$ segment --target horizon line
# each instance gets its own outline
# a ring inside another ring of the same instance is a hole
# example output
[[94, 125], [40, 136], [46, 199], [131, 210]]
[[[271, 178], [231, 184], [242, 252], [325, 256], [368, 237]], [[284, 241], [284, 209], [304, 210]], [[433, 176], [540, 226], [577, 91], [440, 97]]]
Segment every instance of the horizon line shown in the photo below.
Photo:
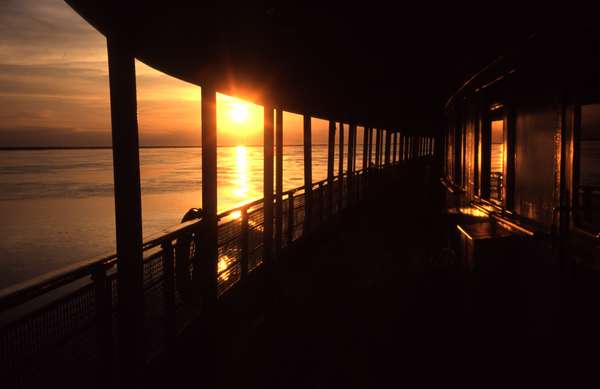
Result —
[[[112, 149], [112, 146], [13, 146], [0, 146], [0, 151], [23, 151], [28, 150], [32, 151], [39, 150], [81, 150], [88, 149], [92, 150], [97, 149]], [[139, 146], [139, 149], [150, 149], [173, 148], [202, 148], [201, 145], [149, 145], [145, 146]], [[216, 147], [226, 147], [224, 148], [241, 146], [250, 147], [260, 147], [264, 145], [220, 145]], [[327, 143], [319, 143], [317, 144], [312, 144], [312, 146], [327, 146]], [[303, 146], [303, 144], [285, 144], [282, 146]], [[362, 143], [357, 143], [357, 145], [362, 145]], [[340, 145], [336, 142], [336, 146]], [[347, 143], [343, 144], [347, 146]]]

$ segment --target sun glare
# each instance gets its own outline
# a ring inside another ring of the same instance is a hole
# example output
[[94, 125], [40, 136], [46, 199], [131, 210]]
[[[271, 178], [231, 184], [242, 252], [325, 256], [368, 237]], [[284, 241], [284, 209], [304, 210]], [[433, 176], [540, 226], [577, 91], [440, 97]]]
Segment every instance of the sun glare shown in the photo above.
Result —
[[236, 145], [243, 145], [260, 144], [262, 140], [263, 114], [263, 107], [244, 100], [222, 94], [217, 94], [217, 122], [223, 144]]
[[248, 108], [247, 104], [243, 103], [233, 103], [235, 104], [231, 104], [230, 111], [231, 120], [237, 123], [244, 123], [248, 118]]

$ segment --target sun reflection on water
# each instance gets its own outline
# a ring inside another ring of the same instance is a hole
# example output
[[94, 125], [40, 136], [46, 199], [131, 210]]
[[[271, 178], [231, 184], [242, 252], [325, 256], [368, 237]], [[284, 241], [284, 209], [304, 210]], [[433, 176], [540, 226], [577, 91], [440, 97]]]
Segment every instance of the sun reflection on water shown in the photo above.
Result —
[[234, 260], [228, 256], [227, 255], [223, 255], [219, 257], [217, 267], [219, 281], [226, 281], [228, 280], [230, 276], [229, 272], [225, 272], [231, 264], [233, 264]]
[[236, 157], [236, 170], [237, 176], [235, 181], [235, 185], [233, 190], [233, 194], [241, 200], [245, 200], [248, 196], [249, 188], [249, 174], [248, 151], [246, 146], [240, 146], [242, 145], [236, 147], [235, 151]]

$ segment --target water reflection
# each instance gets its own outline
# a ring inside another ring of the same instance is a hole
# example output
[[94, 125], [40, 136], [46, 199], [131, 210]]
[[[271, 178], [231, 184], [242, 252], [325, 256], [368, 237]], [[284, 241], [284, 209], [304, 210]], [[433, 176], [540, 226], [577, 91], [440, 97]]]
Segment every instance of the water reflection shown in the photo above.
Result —
[[248, 168], [248, 149], [244, 146], [237, 146], [235, 149], [235, 157], [236, 163], [237, 177], [235, 181], [235, 186], [233, 190], [234, 195], [238, 197], [241, 201], [242, 200], [246, 199], [248, 194], [249, 189]]
[[261, 147], [252, 147], [240, 145], [235, 147], [224, 147], [218, 149], [218, 187], [219, 211], [221, 212], [241, 205], [248, 202], [259, 199], [263, 197], [263, 151]]
[[[90, 150], [75, 150], [13, 151], [0, 153], [0, 213], [11, 222], [0, 223], [0, 271], [0, 288], [99, 254], [114, 252], [115, 246], [112, 153], [110, 149]], [[201, 148], [140, 149], [143, 222], [143, 234], [147, 236], [178, 223], [191, 207], [202, 207]], [[263, 148], [259, 146], [218, 147], [218, 210], [222, 212], [263, 197]], [[283, 188], [287, 190], [303, 185], [303, 146], [285, 146]], [[313, 147], [313, 181], [325, 178], [327, 170], [327, 145]], [[263, 230], [259, 218], [249, 217], [249, 228], [258, 236]], [[238, 259], [238, 254], [228, 249], [219, 254]], [[241, 213], [229, 215], [228, 220], [240, 219]], [[228, 272], [231, 281], [236, 272]], [[33, 235], [44, 239], [32, 239]]]

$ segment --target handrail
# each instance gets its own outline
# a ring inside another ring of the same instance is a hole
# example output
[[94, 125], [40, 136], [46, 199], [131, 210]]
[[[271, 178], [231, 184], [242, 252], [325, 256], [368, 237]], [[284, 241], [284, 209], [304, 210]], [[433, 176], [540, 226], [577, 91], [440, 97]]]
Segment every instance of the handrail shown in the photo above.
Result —
[[[64, 267], [5, 288], [0, 290], [0, 312], [10, 309], [29, 300], [34, 299], [50, 291], [55, 290], [76, 280], [88, 276], [92, 276], [99, 266], [104, 266], [106, 271], [116, 265], [117, 253], [96, 256], [68, 265]], [[197, 229], [203, 219], [195, 219], [170, 227], [161, 230], [152, 234], [146, 238], [142, 246], [143, 252], [161, 245], [166, 242], [174, 240], [178, 236]], [[217, 219], [220, 220], [244, 208], [248, 209], [263, 203], [264, 199], [258, 199], [217, 214]], [[304, 185], [282, 192], [283, 196], [291, 195], [305, 189]], [[313, 186], [328, 185], [328, 178], [312, 183]], [[334, 181], [339, 179], [339, 175], [333, 177]], [[349, 172], [344, 172], [343, 176], [348, 176]], [[362, 169], [353, 173], [355, 174], [364, 170]], [[149, 258], [144, 258], [145, 262]]]
[[[105, 270], [116, 265], [117, 254], [114, 254], [97, 256], [90, 259], [77, 262], [66, 266], [62, 268], [0, 290], [0, 311], [4, 311], [22, 303], [26, 300], [31, 300], [51, 290], [57, 289], [79, 278], [93, 275], [94, 271], [100, 266], [105, 266]], [[155, 247], [159, 246], [166, 241], [172, 240], [178, 235], [185, 231], [191, 230], [200, 223], [200, 219], [182, 223], [162, 230], [150, 235], [143, 244], [142, 249], [145, 251]], [[144, 261], [148, 260], [144, 257]]]

